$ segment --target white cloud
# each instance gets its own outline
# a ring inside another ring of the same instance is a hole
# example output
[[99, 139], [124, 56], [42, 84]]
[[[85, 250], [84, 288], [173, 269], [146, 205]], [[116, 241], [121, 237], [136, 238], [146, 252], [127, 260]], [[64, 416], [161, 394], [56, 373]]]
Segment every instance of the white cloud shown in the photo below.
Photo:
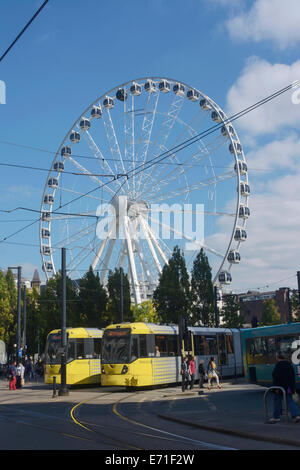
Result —
[[[262, 99], [300, 79], [300, 60], [297, 61], [290, 65], [282, 64], [273, 64], [257, 57], [251, 57], [247, 62], [238, 79], [230, 89], [227, 95], [227, 114], [230, 116], [254, 104]], [[288, 126], [295, 129], [299, 129], [300, 123], [300, 104], [296, 104], [297, 100], [292, 98], [299, 94], [299, 90], [291, 90], [287, 92], [263, 105], [257, 109], [248, 113], [237, 121], [238, 126], [252, 135], [261, 135], [275, 132], [283, 129]]]
[[300, 42], [300, 30], [299, 26], [300, 16], [300, 4], [299, 0], [256, 0], [252, 6], [248, 11], [238, 15], [227, 21], [227, 27], [232, 38], [238, 40], [259, 42], [265, 40], [269, 40], [278, 45], [280, 49], [284, 49], [290, 46], [294, 46]]
[[[251, 169], [258, 169], [271, 171], [278, 169], [294, 169], [296, 165], [300, 162], [300, 140], [295, 133], [294, 133], [281, 140], [274, 140], [268, 143], [267, 144], [247, 153], [247, 161], [249, 170], [251, 174]], [[259, 176], [258, 172], [255, 176]], [[260, 176], [264, 176], [263, 172]]]

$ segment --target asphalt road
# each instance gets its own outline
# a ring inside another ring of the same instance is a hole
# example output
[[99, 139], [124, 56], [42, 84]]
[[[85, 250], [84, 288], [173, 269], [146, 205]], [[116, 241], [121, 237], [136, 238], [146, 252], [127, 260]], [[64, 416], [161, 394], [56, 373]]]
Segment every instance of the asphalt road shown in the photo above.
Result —
[[[206, 397], [200, 397], [197, 392], [181, 394], [179, 387], [133, 392], [127, 392], [120, 389], [94, 388], [71, 390], [67, 397], [53, 397], [51, 388], [42, 384], [26, 384], [23, 390], [9, 391], [6, 382], [0, 382], [0, 450], [104, 450], [103, 458], [109, 457], [118, 451], [126, 451], [126, 455], [134, 454], [143, 450], [159, 451], [164, 450], [181, 451], [186, 455], [195, 456], [202, 450], [258, 450], [262, 449], [291, 450], [293, 446], [282, 445], [209, 431], [172, 421], [162, 419], [159, 415], [195, 416], [207, 411]], [[247, 403], [246, 391], [241, 389], [226, 395], [226, 406], [234, 407], [237, 401]], [[221, 406], [225, 396], [221, 390], [213, 399], [210, 406]], [[157, 453], [153, 453], [154, 463], [156, 458]], [[249, 396], [254, 391], [249, 389]]]

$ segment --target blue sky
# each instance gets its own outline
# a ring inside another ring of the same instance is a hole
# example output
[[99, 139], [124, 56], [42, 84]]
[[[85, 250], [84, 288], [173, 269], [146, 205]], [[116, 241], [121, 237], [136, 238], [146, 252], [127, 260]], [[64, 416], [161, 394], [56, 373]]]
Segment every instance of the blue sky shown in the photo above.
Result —
[[[261, 0], [249, 1], [219, 0], [146, 0], [129, 2], [89, 0], [82, 2], [75, 0], [51, 0], [0, 65], [0, 79], [6, 82], [6, 105], [0, 105], [0, 161], [49, 168], [58, 147], [73, 123], [96, 98], [117, 85], [141, 77], [151, 76], [170, 77], [189, 84], [205, 93], [230, 115], [300, 78], [299, 41], [300, 6], [298, 1]], [[236, 122], [235, 126], [244, 148], [252, 192], [250, 206], [252, 215], [247, 225], [248, 239], [241, 249], [242, 263], [233, 270], [239, 272], [231, 287], [237, 290], [260, 287], [273, 289], [283, 285], [296, 286], [296, 271], [300, 269], [299, 231], [300, 227], [299, 197], [300, 155], [300, 105], [292, 103], [292, 92]], [[39, 210], [47, 173], [14, 168], [1, 167], [1, 210], [22, 206]], [[7, 240], [15, 244], [0, 243], [0, 267], [4, 269], [9, 265], [23, 265], [25, 275], [31, 277], [35, 267], [41, 272], [38, 223]], [[4, 51], [36, 10], [44, 2], [35, 0], [0, 0], [0, 53]], [[19, 211], [10, 215], [0, 214], [0, 241], [34, 220], [35, 214]], [[50, 153], [5, 144], [4, 140], [54, 152]], [[228, 226], [220, 221], [220, 232], [228, 230]], [[37, 246], [22, 246], [17, 243], [26, 243]]]

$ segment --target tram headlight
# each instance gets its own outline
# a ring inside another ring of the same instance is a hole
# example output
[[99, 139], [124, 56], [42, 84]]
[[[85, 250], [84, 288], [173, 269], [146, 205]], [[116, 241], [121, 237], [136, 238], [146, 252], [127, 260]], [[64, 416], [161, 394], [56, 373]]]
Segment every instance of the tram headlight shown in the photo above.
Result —
[[128, 372], [128, 368], [125, 364], [122, 369], [121, 374], [126, 374]]

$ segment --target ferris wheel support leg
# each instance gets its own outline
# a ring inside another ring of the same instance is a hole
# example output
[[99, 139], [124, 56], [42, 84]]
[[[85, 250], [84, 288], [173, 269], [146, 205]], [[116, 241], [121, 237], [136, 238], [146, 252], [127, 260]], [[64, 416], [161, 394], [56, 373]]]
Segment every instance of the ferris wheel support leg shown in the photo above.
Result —
[[128, 255], [128, 260], [129, 264], [133, 290], [135, 301], [137, 304], [141, 303], [141, 298], [139, 285], [137, 277], [136, 269], [132, 244], [129, 227], [129, 218], [128, 216], [124, 216], [123, 220], [124, 224], [124, 229], [125, 233], [126, 243]]
[[160, 255], [162, 258], [165, 264], [168, 264], [168, 260], [161, 248], [156, 237], [155, 236], [148, 223], [146, 221], [148, 231], [150, 235], [151, 239]]
[[102, 242], [101, 242], [95, 257], [91, 265], [94, 271], [104, 251], [108, 240], [112, 238], [115, 234], [113, 233], [114, 227], [114, 222], [113, 220], [110, 224], [107, 232], [106, 237], [103, 238]]
[[104, 282], [104, 281], [108, 267], [109, 262], [111, 257], [112, 251], [116, 241], [113, 237], [109, 241], [108, 248], [105, 256], [102, 273], [100, 277], [101, 284], [105, 283]]
[[162, 272], [162, 269], [156, 253], [153, 246], [150, 235], [147, 230], [147, 227], [144, 220], [140, 215], [139, 217], [139, 222], [147, 242], [149, 248], [155, 263], [157, 270], [159, 274]]

